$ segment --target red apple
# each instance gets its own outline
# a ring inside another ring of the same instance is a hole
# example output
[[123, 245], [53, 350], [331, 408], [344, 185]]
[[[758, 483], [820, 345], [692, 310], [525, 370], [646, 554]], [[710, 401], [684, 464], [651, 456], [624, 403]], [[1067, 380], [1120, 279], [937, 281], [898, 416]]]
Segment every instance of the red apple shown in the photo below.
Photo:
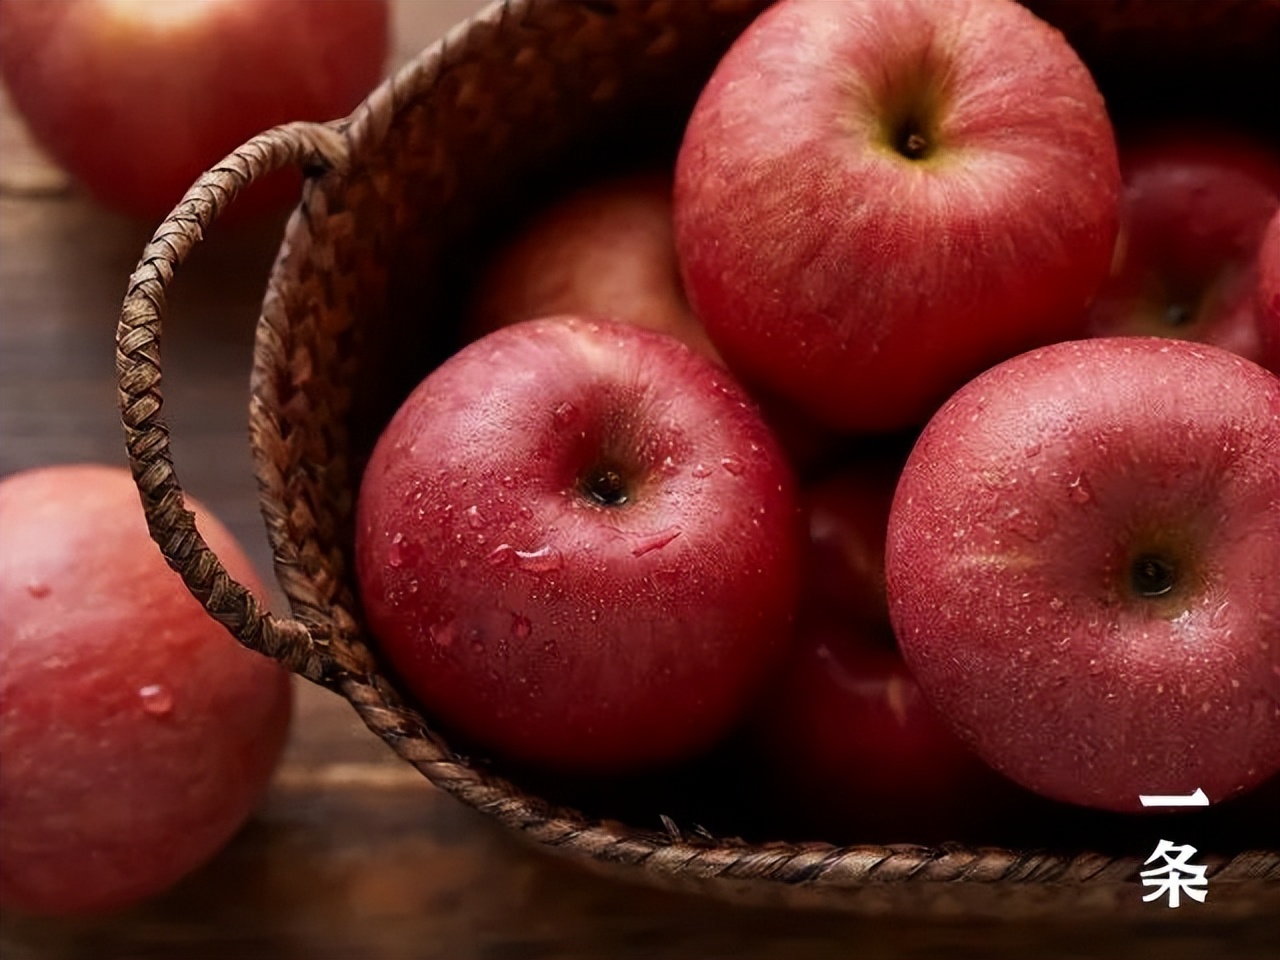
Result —
[[1015, 790], [986, 766], [935, 716], [898, 652], [889, 626], [819, 615], [804, 616], [793, 658], [754, 721], [755, 757], [767, 773], [793, 830], [806, 828], [826, 840], [938, 842], [989, 820]]
[[891, 512], [885, 561], [892, 623], [908, 664], [936, 710], [978, 754], [1014, 780], [1053, 799], [1115, 810], [1139, 810], [1141, 794], [1180, 795], [1203, 789], [1213, 803], [1243, 792], [1280, 770], [1280, 432], [1280, 379], [1250, 361], [1209, 345], [1162, 338], [1118, 337], [1062, 343], [1026, 353], [986, 371], [955, 394], [926, 426], [904, 469]]
[[1059, 33], [1014, 2], [895, 0], [783, 0], [756, 19], [721, 61], [695, 106], [680, 149], [675, 176], [676, 241], [690, 299], [724, 359], [750, 383], [761, 383], [835, 428], [882, 431], [921, 423], [965, 378], [1023, 348], [1080, 334], [1084, 308], [1108, 270], [1115, 238], [1120, 181], [1113, 132], [1102, 100], [1088, 71]]
[[[168, 214], [198, 176], [251, 136], [278, 124], [299, 120], [327, 121], [345, 116], [381, 80], [389, 44], [389, 12], [386, 0], [51, 0], [0, 3], [0, 71], [13, 101], [38, 143], [104, 205], [150, 221]], [[285, 177], [251, 199], [258, 209], [282, 202], [296, 187]], [[246, 214], [244, 200], [235, 211]]]
[[764, 697], [751, 726], [755, 758], [763, 767], [792, 829], [807, 829], [825, 839], [934, 841], [979, 823], [1008, 785], [977, 759], [933, 713], [901, 658], [891, 629], [884, 585], [884, 550], [889, 511], [901, 461], [899, 457], [868, 457], [826, 474], [802, 491], [809, 533], [796, 646], [779, 682]]
[[681, 284], [673, 237], [670, 174], [647, 172], [601, 181], [580, 189], [541, 212], [500, 250], [480, 279], [476, 300], [471, 309], [468, 330], [474, 337], [520, 321], [555, 315], [583, 315], [609, 317], [674, 336], [717, 361], [719, 356], [689, 306]]
[[615, 322], [559, 317], [508, 326], [466, 346], [426, 378], [388, 424], [373, 453], [359, 492], [356, 538], [357, 573], [365, 609], [381, 650], [429, 714], [472, 744], [506, 758], [560, 772], [622, 773], [686, 757], [709, 746], [740, 720], [786, 648], [797, 590], [798, 514], [789, 466], [753, 403], [722, 368], [670, 336]]
[[1263, 320], [1256, 308], [1257, 256], [1265, 227], [1280, 206], [1280, 153], [1243, 135], [1211, 130], [1161, 130], [1120, 152], [1124, 186], [1122, 226], [1111, 275], [1089, 311], [1089, 333], [1098, 336], [1125, 334], [1169, 336], [1212, 343], [1280, 371], [1280, 365], [1265, 356], [1261, 327]]
[[809, 543], [806, 568], [804, 608], [820, 610], [845, 620], [888, 625], [887, 597], [885, 593], [884, 552], [889, 512], [901, 464], [896, 458], [872, 458], [834, 470], [814, 480], [802, 490], [802, 503], [807, 520]]
[[[285, 742], [290, 716], [291, 675], [278, 664], [241, 646], [196, 601], [150, 539], [134, 482], [125, 469], [91, 464], [27, 470], [0, 481], [0, 613], [0, 905], [37, 914], [78, 914], [118, 909], [160, 893], [215, 855], [257, 806]], [[189, 503], [208, 543], [238, 580], [265, 594], [250, 562], [228, 531], [198, 504]]]
[[[501, 249], [481, 276], [464, 328], [467, 340], [514, 323], [554, 315], [583, 315], [607, 317], [673, 336], [717, 362], [722, 362], [706, 331], [689, 306], [679, 273], [673, 235], [670, 174], [651, 171], [601, 181], [580, 189], [541, 212]], [[836, 444], [830, 432], [784, 401], [756, 392], [754, 396], [797, 469], [820, 464]]]
[[1280, 210], [1272, 216], [1264, 235], [1258, 255], [1258, 280], [1256, 292], [1256, 306], [1264, 354], [1263, 365], [1280, 375]]

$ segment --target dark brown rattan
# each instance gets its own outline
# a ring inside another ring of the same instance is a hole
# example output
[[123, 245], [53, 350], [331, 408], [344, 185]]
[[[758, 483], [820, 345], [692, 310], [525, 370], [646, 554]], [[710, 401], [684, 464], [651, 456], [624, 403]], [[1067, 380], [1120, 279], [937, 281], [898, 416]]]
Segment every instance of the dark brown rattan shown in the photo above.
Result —
[[[988, 848], [805, 844], [754, 844], [602, 822], [547, 802], [455, 753], [382, 673], [361, 621], [350, 564], [351, 512], [364, 455], [401, 387], [378, 364], [405, 350], [406, 330], [446, 328], [435, 265], [483, 232], [476, 225], [503, 215], [503, 190], [558, 154], [587, 155], [612, 117], [651, 117], [665, 102], [673, 130], [719, 53], [763, 4], [757, 0], [558, 2], [515, 0], [493, 7], [455, 31], [373, 92], [351, 118], [332, 124], [289, 124], [256, 137], [202, 177], [155, 234], [130, 281], [118, 331], [117, 368], [128, 452], [153, 537], [196, 597], [243, 642], [345, 697], [374, 731], [435, 784], [540, 845], [603, 871], [755, 902], [832, 905], [869, 912], [1013, 915], [1060, 914], [1091, 908], [1118, 914], [1142, 908], [1134, 858]], [[225, 570], [194, 529], [172, 461], [161, 406], [160, 328], [168, 288], [178, 267], [243, 186], [286, 164], [309, 174], [264, 296], [253, 361], [249, 428], [263, 514], [291, 616], [269, 615]], [[1251, 850], [1207, 861], [1212, 884], [1242, 913], [1280, 908], [1280, 850]]]

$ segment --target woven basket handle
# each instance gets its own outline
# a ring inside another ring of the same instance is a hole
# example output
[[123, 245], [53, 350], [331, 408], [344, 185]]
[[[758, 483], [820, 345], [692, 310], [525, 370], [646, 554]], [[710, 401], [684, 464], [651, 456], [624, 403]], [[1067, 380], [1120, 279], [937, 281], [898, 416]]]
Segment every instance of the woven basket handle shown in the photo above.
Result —
[[330, 683], [335, 666], [324, 642], [317, 642], [303, 622], [269, 615], [244, 586], [233, 579], [196, 529], [193, 513], [185, 507], [183, 491], [172, 464], [168, 427], [162, 420], [160, 337], [167, 288], [179, 266], [226, 207], [252, 182], [287, 165], [300, 165], [308, 174], [346, 167], [347, 146], [338, 126], [292, 122], [257, 135], [200, 177], [153, 235], [130, 279], [118, 324], [116, 357], [118, 394], [131, 470], [140, 493], [150, 533], [171, 566], [202, 605], [244, 645], [279, 660], [295, 672], [317, 682]]

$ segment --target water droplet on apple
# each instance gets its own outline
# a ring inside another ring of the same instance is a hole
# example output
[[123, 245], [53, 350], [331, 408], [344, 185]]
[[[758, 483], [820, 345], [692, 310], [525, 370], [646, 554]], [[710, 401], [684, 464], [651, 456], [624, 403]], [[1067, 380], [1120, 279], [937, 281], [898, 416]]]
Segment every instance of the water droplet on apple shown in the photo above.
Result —
[[1042, 450], [1042, 444], [1039, 442], [1033, 442], [1027, 446], [1024, 451], [1025, 456], [1029, 458], [1039, 455]]
[[39, 581], [31, 581], [26, 586], [27, 593], [33, 598], [38, 599], [42, 599], [50, 595], [51, 589], [49, 584]]
[[450, 617], [429, 628], [428, 637], [432, 642], [441, 647], [449, 647], [453, 644], [456, 634], [454, 619]]
[[1029, 542], [1036, 542], [1042, 539], [1055, 525], [1051, 517], [1044, 517], [1015, 508], [1008, 516], [1007, 521], [1011, 529]]
[[678, 468], [673, 458], [668, 455], [663, 459], [661, 466], [663, 472], [669, 475], [673, 475], [678, 472]]
[[711, 469], [703, 463], [698, 463], [691, 469], [691, 475], [699, 479], [703, 479], [711, 475]]
[[1092, 492], [1088, 484], [1085, 474], [1081, 473], [1068, 485], [1068, 495], [1072, 502], [1079, 504], [1084, 504], [1092, 501]]
[[681, 531], [678, 527], [671, 527], [642, 538], [636, 542], [631, 551], [633, 556], [639, 557], [656, 550], [662, 549], [680, 535]]
[[741, 461], [734, 457], [730, 456], [726, 456], [721, 459], [720, 463], [723, 469], [735, 476], [740, 476], [744, 472], [745, 468]]
[[477, 505], [472, 505], [466, 510], [467, 522], [472, 529], [479, 529], [484, 525], [485, 520]]
[[505, 487], [509, 489], [513, 488], [517, 484], [514, 476], [508, 474], [501, 477], [500, 483]]
[[1048, 601], [1048, 605], [1051, 610], [1058, 612], [1064, 609], [1065, 605], [1064, 601], [1060, 597], [1054, 596]]
[[159, 717], [165, 716], [171, 713], [174, 707], [174, 699], [172, 691], [166, 686], [161, 684], [150, 684], [139, 688], [138, 693], [144, 712], [152, 716]]
[[553, 413], [555, 420], [561, 424], [567, 424], [575, 415], [576, 409], [572, 403], [565, 401], [558, 405], [555, 409]]
[[413, 544], [407, 541], [402, 533], [396, 533], [393, 537], [387, 553], [387, 564], [394, 569], [399, 569], [415, 560], [419, 554], [419, 549]]
[[532, 632], [532, 625], [528, 618], [518, 614], [513, 614], [511, 631], [513, 636], [520, 641], [528, 638]]
[[559, 551], [549, 545], [545, 545], [535, 550], [529, 551], [514, 550], [514, 554], [517, 564], [521, 569], [532, 572], [550, 572], [560, 570], [563, 565], [563, 559]]
[[515, 552], [514, 548], [508, 543], [503, 542], [496, 547], [487, 555], [486, 560], [490, 566], [499, 566], [504, 564], [511, 560], [514, 556]]

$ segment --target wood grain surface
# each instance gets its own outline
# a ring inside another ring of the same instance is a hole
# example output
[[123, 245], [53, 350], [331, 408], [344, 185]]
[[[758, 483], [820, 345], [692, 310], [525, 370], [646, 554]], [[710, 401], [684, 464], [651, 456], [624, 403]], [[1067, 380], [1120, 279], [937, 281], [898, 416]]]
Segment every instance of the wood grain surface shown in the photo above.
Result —
[[[602, 880], [526, 847], [428, 784], [363, 727], [344, 700], [299, 681], [296, 716], [288, 752], [262, 809], [217, 858], [169, 893], [143, 906], [109, 917], [71, 922], [0, 916], [0, 955], [7, 960], [194, 958], [533, 960], [537, 958], [755, 958], [1062, 957], [1203, 958], [1280, 956], [1276, 923], [1213, 918], [1170, 925], [1160, 908], [1138, 923], [915, 923], [818, 913], [754, 910]], [[153, 226], [131, 222], [97, 208], [38, 154], [6, 102], [0, 106], [0, 475], [39, 465], [84, 461], [125, 464], [115, 400], [113, 338], [123, 286]], [[256, 502], [244, 426], [252, 327], [283, 221], [218, 231], [184, 269], [174, 292], [164, 347], [168, 416], [173, 429], [175, 462], [187, 488], [227, 522], [264, 572], [271, 566]], [[475, 0], [403, 0], [396, 5], [397, 59], [402, 61], [481, 5]]]

